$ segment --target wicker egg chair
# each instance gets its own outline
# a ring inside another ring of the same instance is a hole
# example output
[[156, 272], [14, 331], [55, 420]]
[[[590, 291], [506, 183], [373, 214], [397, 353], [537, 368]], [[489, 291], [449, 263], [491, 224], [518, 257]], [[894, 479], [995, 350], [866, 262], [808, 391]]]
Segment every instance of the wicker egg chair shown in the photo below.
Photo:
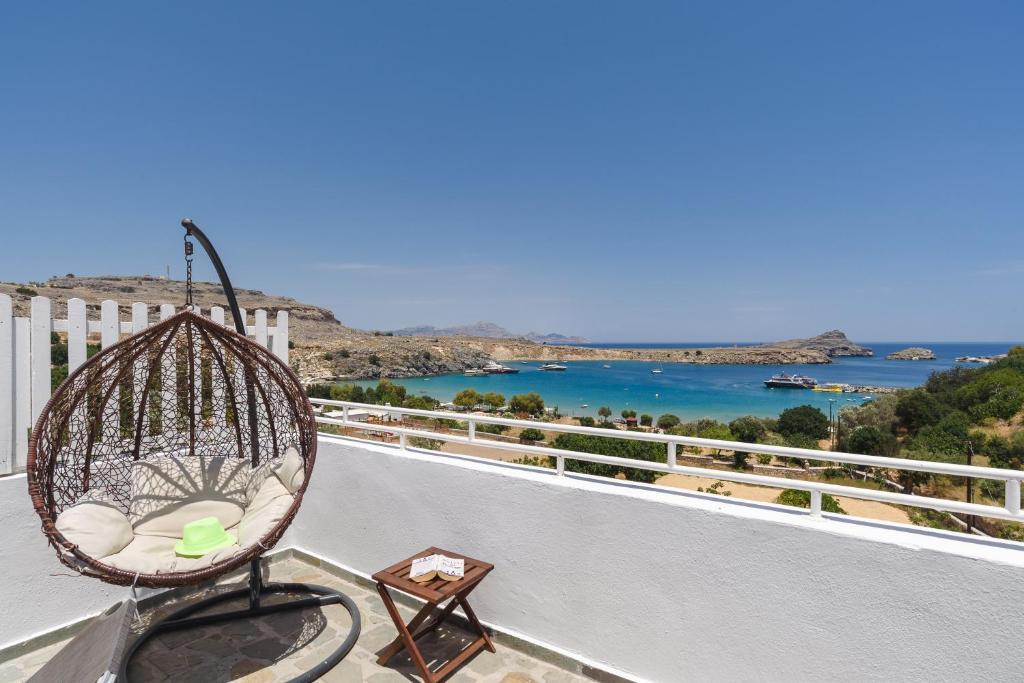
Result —
[[[37, 421], [30, 440], [27, 469], [30, 496], [46, 535], [61, 562], [79, 572], [116, 585], [162, 588], [196, 586], [249, 564], [249, 586], [197, 602], [149, 628], [124, 658], [125, 668], [132, 652], [156, 632], [318, 605], [342, 604], [352, 616], [352, 631], [335, 654], [297, 680], [314, 680], [347, 654], [359, 633], [359, 614], [349, 597], [323, 586], [289, 583], [263, 584], [259, 558], [276, 544], [298, 512], [313, 469], [317, 447], [315, 415], [300, 382], [288, 366], [266, 348], [246, 338], [233, 289], [215, 250], [201, 230], [186, 218], [186, 257], [189, 272], [186, 309], [99, 352], [70, 375], [56, 390]], [[244, 528], [244, 514], [237, 547], [213, 555], [214, 560], [202, 567], [169, 557], [169, 564], [154, 571], [91, 555], [58, 528], [61, 513], [85, 501], [97, 501], [124, 514], [138, 530], [140, 518], [158, 520], [165, 491], [168, 507], [181, 507], [199, 488], [216, 488], [214, 506], [236, 497], [243, 512], [255, 483], [266, 480], [286, 457], [297, 462], [290, 505], [281, 500], [269, 526]], [[234, 331], [196, 313], [191, 304], [191, 236], [204, 246], [220, 276], [237, 327]], [[249, 596], [249, 609], [185, 619], [191, 614], [241, 596]], [[261, 606], [260, 597], [267, 592], [311, 593], [316, 596]], [[147, 495], [139, 496], [140, 472], [154, 481], [144, 480]], [[181, 470], [172, 476], [165, 472], [169, 462]], [[214, 486], [206, 480], [221, 478]]]

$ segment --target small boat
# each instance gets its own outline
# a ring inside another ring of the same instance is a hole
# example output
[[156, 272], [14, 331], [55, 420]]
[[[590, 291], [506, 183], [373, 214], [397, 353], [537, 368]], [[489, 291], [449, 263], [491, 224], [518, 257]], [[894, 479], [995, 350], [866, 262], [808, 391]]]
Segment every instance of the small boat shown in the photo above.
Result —
[[528, 364], [528, 362], [524, 360], [525, 361], [520, 361], [520, 363], [526, 365], [524, 364]]
[[812, 386], [812, 391], [820, 392], [841, 393], [846, 389], [846, 385], [838, 383], [829, 383], [825, 384]]
[[588, 408], [589, 406], [590, 405], [585, 403], [580, 405], [581, 408]]
[[464, 376], [483, 376], [487, 374], [483, 369], [475, 368], [471, 368], [473, 369], [468, 369], [463, 372]]
[[567, 368], [567, 366], [552, 362], [543, 365], [539, 367], [539, 370], [546, 371], [565, 371]]
[[652, 369], [651, 372], [653, 374], [662, 374], [663, 372], [663, 370], [659, 368], [655, 368], [657, 369]]
[[810, 377], [799, 375], [776, 374], [769, 379], [764, 381], [765, 386], [769, 388], [780, 388], [809, 389], [813, 388], [817, 385], [817, 381]]
[[603, 364], [602, 367], [602, 368], [606, 369], [610, 369], [611, 367], [611, 366], [607, 364]]

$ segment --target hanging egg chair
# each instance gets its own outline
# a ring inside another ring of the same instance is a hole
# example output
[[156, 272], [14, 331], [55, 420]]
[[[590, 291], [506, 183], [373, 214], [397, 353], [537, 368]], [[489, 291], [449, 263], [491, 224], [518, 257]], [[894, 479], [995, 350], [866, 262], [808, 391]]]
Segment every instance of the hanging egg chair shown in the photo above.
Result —
[[[359, 634], [359, 614], [350, 599], [332, 589], [304, 584], [263, 584], [259, 558], [276, 544], [298, 512], [314, 466], [317, 445], [315, 415], [300, 382], [290, 368], [267, 349], [247, 338], [233, 289], [215, 250], [201, 230], [186, 218], [187, 293], [185, 309], [99, 352], [70, 375], [56, 390], [32, 430], [27, 463], [29, 491], [44, 532], [61, 562], [81, 573], [117, 585], [162, 588], [194, 586], [250, 564], [249, 587], [195, 603], [150, 628], [126, 656], [164, 626], [188, 626], [186, 616], [217, 603], [248, 595], [249, 609], [196, 618], [196, 623], [246, 618], [283, 609], [342, 603], [352, 616], [352, 632], [332, 658], [297, 680], [313, 680], [343, 658]], [[235, 322], [235, 331], [202, 316], [191, 305], [192, 236], [206, 249], [221, 279]], [[259, 598], [265, 592], [311, 593], [317, 596], [264, 607]]]

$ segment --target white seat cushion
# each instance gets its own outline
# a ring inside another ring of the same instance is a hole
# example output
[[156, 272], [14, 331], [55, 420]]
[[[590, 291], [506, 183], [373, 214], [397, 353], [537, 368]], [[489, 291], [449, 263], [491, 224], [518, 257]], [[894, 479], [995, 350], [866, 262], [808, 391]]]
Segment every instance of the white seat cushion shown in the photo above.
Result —
[[100, 561], [122, 570], [144, 574], [164, 574], [202, 569], [232, 556], [240, 551], [240, 547], [236, 544], [220, 549], [198, 558], [187, 558], [177, 556], [174, 551], [176, 539], [159, 536], [139, 535], [120, 552], [101, 558]]
[[276, 476], [267, 477], [240, 521], [238, 529], [238, 541], [240, 546], [247, 547], [253, 545], [282, 519], [292, 504], [294, 497]]
[[184, 525], [201, 518], [211, 516], [216, 517], [225, 528], [233, 527], [240, 521], [247, 504], [247, 488], [252, 470], [247, 460], [239, 458], [158, 456], [134, 463], [132, 475], [132, 493], [128, 516], [136, 534], [180, 539]]
[[100, 500], [87, 500], [76, 504], [62, 512], [55, 521], [56, 528], [71, 542], [77, 545], [82, 552], [91, 557], [97, 558], [119, 552], [133, 540], [134, 535], [130, 521], [116, 504]]

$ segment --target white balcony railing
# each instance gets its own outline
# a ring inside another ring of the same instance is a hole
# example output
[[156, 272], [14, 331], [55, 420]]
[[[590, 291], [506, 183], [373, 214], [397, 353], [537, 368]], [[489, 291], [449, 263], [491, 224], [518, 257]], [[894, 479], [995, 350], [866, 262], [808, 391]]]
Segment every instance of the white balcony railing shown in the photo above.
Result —
[[[343, 410], [342, 418], [317, 417], [319, 423], [358, 430], [393, 434], [399, 438], [399, 448], [406, 449], [410, 437], [465, 444], [474, 444], [536, 456], [554, 457], [556, 475], [564, 475], [566, 460], [587, 461], [669, 474], [674, 473], [748, 484], [806, 491], [810, 493], [810, 516], [821, 516], [822, 494], [1020, 522], [1024, 522], [1021, 506], [1021, 483], [1024, 478], [1024, 471], [897, 458], [728, 441], [637, 431], [627, 431], [479, 415], [366, 404], [322, 399], [310, 399], [314, 404]], [[746, 452], [807, 460], [814, 460], [904, 471], [913, 471], [974, 479], [1003, 481], [1005, 485], [1005, 501], [1002, 507], [940, 498], [827, 483], [676, 464], [678, 446]], [[666, 462], [662, 463], [480, 438], [475, 434], [478, 423], [540, 429], [547, 431], [662, 443], [666, 448]], [[348, 418], [349, 409], [363, 409], [386, 412], [393, 416], [410, 416], [461, 421], [468, 424], [467, 435], [456, 434], [384, 423], [355, 421]]]

